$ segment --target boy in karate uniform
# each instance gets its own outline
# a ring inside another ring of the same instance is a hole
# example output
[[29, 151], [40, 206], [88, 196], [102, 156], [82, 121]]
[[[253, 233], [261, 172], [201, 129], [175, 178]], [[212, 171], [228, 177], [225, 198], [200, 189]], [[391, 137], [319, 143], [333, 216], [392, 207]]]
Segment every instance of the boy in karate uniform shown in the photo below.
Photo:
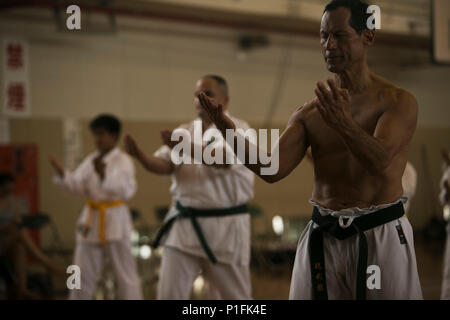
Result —
[[132, 222], [128, 207], [125, 202], [133, 197], [137, 189], [134, 166], [130, 157], [117, 147], [122, 123], [112, 115], [100, 115], [91, 122], [90, 126], [95, 142], [97, 150], [86, 157], [74, 172], [66, 171], [57, 159], [51, 156], [51, 163], [57, 174], [53, 181], [70, 192], [87, 198], [87, 202], [81, 213], [78, 223], [76, 238], [76, 245], [73, 264], [79, 266], [81, 273], [81, 288], [70, 290], [69, 299], [92, 299], [106, 259], [110, 260], [118, 286], [118, 299], [142, 299], [142, 295], [135, 260], [131, 252], [131, 240]]

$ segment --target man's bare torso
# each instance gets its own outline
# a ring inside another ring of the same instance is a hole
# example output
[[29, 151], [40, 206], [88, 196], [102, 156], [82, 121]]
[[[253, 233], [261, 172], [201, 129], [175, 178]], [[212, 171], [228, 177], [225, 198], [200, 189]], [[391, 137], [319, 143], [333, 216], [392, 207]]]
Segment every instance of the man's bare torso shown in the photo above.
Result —
[[[301, 109], [302, 114], [301, 118], [305, 128], [308, 142], [311, 147], [314, 165], [314, 186], [312, 199], [319, 204], [324, 207], [336, 210], [353, 207], [365, 208], [375, 205], [390, 203], [399, 199], [403, 193], [401, 181], [407, 160], [408, 146], [404, 147], [395, 157], [390, 165], [383, 173], [375, 175], [365, 169], [349, 150], [337, 132], [325, 124], [313, 101]], [[371, 86], [360, 94], [352, 96], [351, 105], [351, 113], [353, 118], [363, 130], [373, 136], [378, 120], [382, 114], [391, 108], [395, 107], [397, 97], [403, 90], [376, 76]]]

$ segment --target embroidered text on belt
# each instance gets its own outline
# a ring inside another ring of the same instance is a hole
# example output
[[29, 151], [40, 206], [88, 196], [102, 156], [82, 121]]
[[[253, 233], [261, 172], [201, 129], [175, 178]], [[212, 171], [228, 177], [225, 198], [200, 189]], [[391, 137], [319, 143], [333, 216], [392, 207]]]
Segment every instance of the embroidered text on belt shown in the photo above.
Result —
[[206, 218], [211, 217], [221, 217], [242, 214], [248, 213], [248, 207], [246, 204], [238, 206], [226, 208], [214, 209], [197, 209], [183, 206], [177, 200], [176, 205], [178, 213], [165, 222], [157, 234], [152, 244], [155, 249], [159, 244], [164, 234], [169, 231], [170, 228], [177, 218], [189, 218], [196, 234], [203, 249], [207, 255], [211, 262], [216, 263], [217, 260], [209, 246], [205, 238], [201, 228], [197, 220], [198, 217]]
[[88, 206], [88, 210], [86, 219], [82, 227], [82, 233], [85, 238], [90, 229], [92, 211], [94, 210], [98, 211], [99, 215], [99, 231], [98, 229], [99, 238], [102, 244], [106, 244], [106, 210], [112, 207], [120, 206], [124, 204], [124, 201], [118, 200], [119, 201], [101, 202], [97, 202], [89, 200], [87, 204]]
[[322, 216], [317, 208], [314, 207], [312, 219], [319, 227], [312, 230], [309, 240], [309, 250], [311, 273], [311, 277], [313, 289], [313, 298], [317, 300], [328, 300], [326, 281], [326, 274], [323, 241], [323, 233], [326, 232], [332, 235], [338, 239], [343, 240], [357, 234], [359, 239], [358, 246], [358, 257], [356, 283], [356, 299], [361, 300], [365, 300], [366, 296], [366, 276], [368, 252], [367, 240], [363, 231], [365, 231], [401, 218], [404, 214], [403, 204], [400, 202], [396, 204], [372, 213], [357, 217], [348, 221], [344, 229], [340, 224], [339, 219], [330, 215]]

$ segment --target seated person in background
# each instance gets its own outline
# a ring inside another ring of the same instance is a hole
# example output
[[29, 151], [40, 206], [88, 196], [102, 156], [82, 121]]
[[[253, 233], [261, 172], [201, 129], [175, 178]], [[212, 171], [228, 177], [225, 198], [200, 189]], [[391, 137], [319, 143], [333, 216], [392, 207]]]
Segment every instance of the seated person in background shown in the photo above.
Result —
[[38, 248], [30, 237], [26, 230], [21, 227], [22, 220], [21, 215], [25, 213], [20, 211], [19, 207], [13, 196], [14, 182], [14, 178], [9, 174], [0, 174], [0, 259], [8, 265], [11, 265], [12, 288], [17, 299], [38, 299], [38, 295], [28, 290], [26, 281], [27, 277], [27, 252], [31, 253], [33, 257], [50, 270], [56, 273], [63, 274], [63, 270], [53, 265], [49, 258]]

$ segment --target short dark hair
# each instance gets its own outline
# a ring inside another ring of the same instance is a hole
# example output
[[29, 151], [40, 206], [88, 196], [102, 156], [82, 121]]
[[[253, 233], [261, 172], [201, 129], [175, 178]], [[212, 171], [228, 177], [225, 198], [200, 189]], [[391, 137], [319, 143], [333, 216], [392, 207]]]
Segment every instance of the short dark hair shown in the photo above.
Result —
[[217, 75], [213, 75], [211, 74], [209, 75], [205, 75], [203, 78], [203, 79], [208, 78], [214, 79], [217, 83], [220, 89], [225, 96], [228, 96], [229, 91], [228, 90], [228, 86], [227, 81], [222, 77]]
[[90, 123], [90, 129], [92, 130], [101, 128], [106, 130], [108, 133], [113, 134], [119, 136], [121, 131], [121, 123], [118, 119], [118, 118], [112, 115], [108, 114], [102, 114], [94, 118]]
[[14, 182], [14, 178], [12, 174], [8, 173], [0, 173], [0, 186], [2, 186], [8, 183], [10, 183]]
[[368, 10], [369, 5], [363, 1], [359, 0], [333, 0], [327, 4], [325, 8], [323, 13], [333, 11], [340, 7], [344, 7], [349, 9], [351, 11], [351, 15], [349, 23], [352, 28], [360, 35], [364, 30], [368, 30], [367, 22], [371, 15], [371, 13], [367, 13], [367, 8]]

